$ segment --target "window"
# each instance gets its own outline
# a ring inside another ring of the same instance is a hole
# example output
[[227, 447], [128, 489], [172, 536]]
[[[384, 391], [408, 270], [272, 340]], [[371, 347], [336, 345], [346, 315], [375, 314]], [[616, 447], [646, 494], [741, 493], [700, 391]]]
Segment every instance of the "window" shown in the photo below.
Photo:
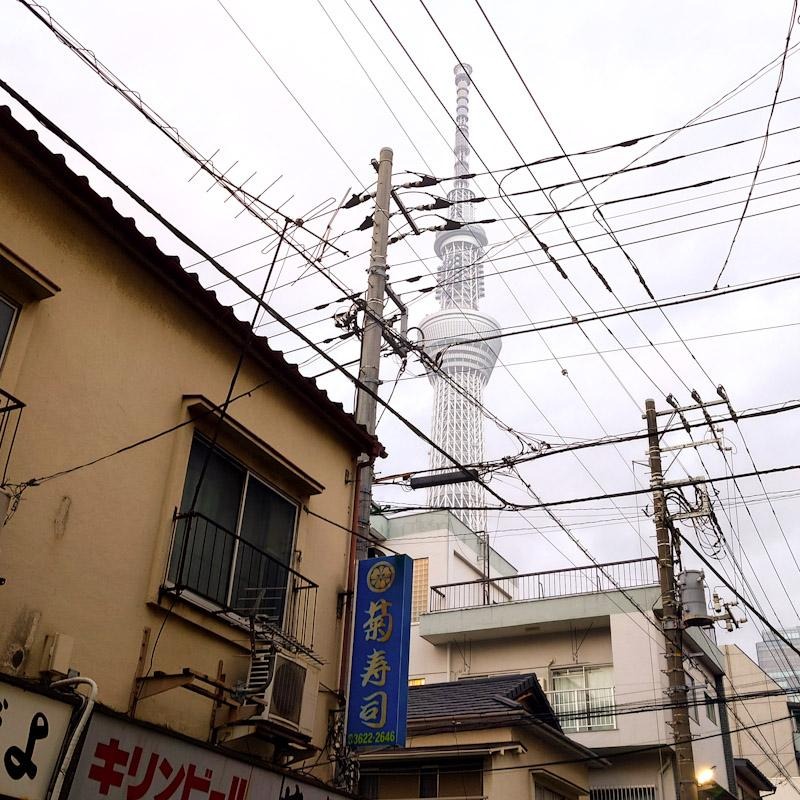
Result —
[[568, 800], [564, 795], [554, 791], [536, 782], [535, 787], [535, 800]]
[[705, 705], [707, 718], [716, 725], [717, 723], [717, 717], [716, 713], [715, 700], [712, 696], [707, 693], [704, 693]]
[[366, 774], [362, 772], [359, 777], [359, 795], [367, 800], [376, 800], [379, 795], [379, 774]]
[[439, 778], [438, 769], [435, 768], [431, 769], [422, 769], [419, 775], [419, 798], [437, 798], [439, 795]]
[[429, 565], [429, 558], [413, 559], [412, 596], [412, 600], [411, 623], [418, 623], [420, 614], [428, 611], [429, 575], [428, 571]]
[[641, 785], [637, 786], [599, 787], [590, 789], [590, 800], [656, 800], [656, 791], [655, 786]]
[[[243, 613], [257, 612], [276, 624], [281, 624], [290, 574], [289, 567], [293, 550], [297, 506], [275, 491], [237, 462], [216, 448], [212, 451], [206, 439], [196, 434], [192, 444], [180, 509], [176, 523], [168, 576], [174, 585], [186, 589], [228, 610]], [[199, 479], [207, 459], [206, 471], [193, 510], [190, 514]]]
[[417, 678], [410, 678], [408, 682], [409, 687], [416, 686], [424, 686], [426, 681], [425, 677], [419, 677]]
[[0, 295], [0, 365], [6, 352], [7, 347], [17, 314], [18, 308]]
[[552, 690], [546, 694], [565, 732], [574, 732], [592, 730], [610, 730], [615, 728], [615, 718], [613, 713], [614, 697], [611, 666], [586, 666], [553, 671], [551, 675]]

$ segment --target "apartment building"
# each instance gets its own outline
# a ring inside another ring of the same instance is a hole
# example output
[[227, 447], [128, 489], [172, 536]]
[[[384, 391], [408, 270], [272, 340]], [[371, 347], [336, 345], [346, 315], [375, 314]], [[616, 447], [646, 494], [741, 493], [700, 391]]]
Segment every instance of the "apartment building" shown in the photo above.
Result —
[[[660, 594], [655, 558], [522, 574], [498, 554], [491, 551], [489, 578], [483, 577], [487, 554], [482, 540], [446, 511], [378, 519], [374, 526], [387, 538], [386, 544], [411, 556], [421, 567], [415, 580], [418, 601], [416, 623], [412, 625], [411, 682], [418, 685], [535, 673], [566, 735], [609, 761], [608, 765], [589, 771], [589, 786], [593, 800], [674, 800], [676, 789], [669, 712], [661, 708], [667, 701], [663, 636], [657, 623]], [[732, 753], [726, 753], [724, 730], [728, 723], [723, 696], [724, 656], [709, 633], [697, 628], [686, 630], [687, 672], [695, 766], [713, 772], [707, 790], [737, 793]], [[429, 601], [424, 606], [425, 584]]]
[[[258, 336], [247, 346], [230, 407], [220, 410], [250, 329], [159, 247], [5, 109], [0, 107], [0, 428], [5, 514], [0, 543], [0, 700], [6, 700], [0, 744], [30, 722], [30, 753], [44, 752], [42, 717], [50, 717], [48, 742], [74, 737], [76, 720], [68, 694], [41, 691], [54, 679], [78, 675], [96, 682], [97, 701], [84, 747], [71, 764], [72, 799], [166, 796], [170, 785], [184, 797], [234, 798], [299, 790], [306, 797], [340, 797], [314, 779], [330, 780], [329, 758], [321, 758], [342, 697], [343, 600], [347, 592], [355, 470], [359, 454], [381, 455], [380, 445], [316, 384]], [[13, 764], [6, 775], [0, 768], [0, 795], [44, 797]], [[312, 775], [296, 769], [319, 761]]]

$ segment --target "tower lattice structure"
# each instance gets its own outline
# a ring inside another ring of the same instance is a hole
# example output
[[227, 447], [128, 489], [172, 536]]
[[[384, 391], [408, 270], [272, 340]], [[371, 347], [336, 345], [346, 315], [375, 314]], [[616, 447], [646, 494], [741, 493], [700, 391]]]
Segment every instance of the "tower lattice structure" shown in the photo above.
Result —
[[[469, 177], [468, 111], [471, 66], [459, 63], [455, 68], [455, 83], [457, 88], [456, 131], [454, 148], [456, 177], [447, 198], [451, 201], [449, 219], [465, 224], [457, 228], [436, 233], [434, 248], [440, 262], [437, 272], [437, 298], [441, 309], [421, 321], [426, 351], [439, 367], [428, 369], [428, 376], [434, 390], [434, 400], [431, 438], [460, 464], [471, 465], [484, 461], [484, 442], [482, 398], [501, 348], [501, 339], [482, 340], [483, 336], [497, 331], [499, 325], [492, 317], [479, 311], [479, 303], [484, 294], [484, 283], [482, 258], [487, 238], [482, 226], [474, 224], [473, 192]], [[468, 508], [485, 506], [485, 489], [477, 481], [430, 487], [428, 495], [429, 506], [454, 508], [454, 514], [474, 531], [486, 531], [486, 511]], [[433, 449], [430, 461], [431, 470], [453, 468], [452, 461]]]

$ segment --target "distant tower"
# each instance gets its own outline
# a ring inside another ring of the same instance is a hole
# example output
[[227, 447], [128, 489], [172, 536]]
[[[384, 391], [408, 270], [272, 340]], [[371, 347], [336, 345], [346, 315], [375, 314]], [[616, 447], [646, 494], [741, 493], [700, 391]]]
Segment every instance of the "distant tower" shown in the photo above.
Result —
[[[438, 286], [436, 294], [441, 310], [426, 317], [421, 323], [427, 353], [440, 363], [441, 370], [467, 392], [467, 398], [438, 371], [427, 371], [434, 389], [432, 440], [464, 465], [484, 461], [483, 417], [478, 406], [501, 349], [501, 339], [459, 344], [497, 330], [498, 324], [494, 319], [478, 311], [479, 299], [484, 296], [482, 257], [487, 238], [482, 226], [468, 224], [457, 229], [437, 232], [434, 248], [441, 261], [437, 271]], [[455, 179], [447, 197], [452, 203], [448, 218], [470, 224], [474, 219], [473, 200], [475, 196], [466, 177], [469, 173], [468, 110], [471, 66], [459, 63], [455, 68], [457, 95], [455, 146]], [[484, 489], [474, 482], [431, 487], [428, 497], [429, 505], [442, 507], [483, 506], [486, 502]], [[487, 514], [483, 511], [453, 512], [474, 531], [485, 531]], [[433, 450], [430, 463], [432, 469], [453, 467], [449, 460]]]

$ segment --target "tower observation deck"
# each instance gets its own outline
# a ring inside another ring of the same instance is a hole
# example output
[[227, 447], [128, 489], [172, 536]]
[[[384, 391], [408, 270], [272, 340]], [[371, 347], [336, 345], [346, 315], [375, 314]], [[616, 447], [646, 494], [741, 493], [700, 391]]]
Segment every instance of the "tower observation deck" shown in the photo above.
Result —
[[[455, 83], [457, 88], [456, 129], [454, 149], [456, 178], [447, 196], [451, 203], [449, 219], [466, 224], [457, 229], [437, 232], [434, 249], [441, 261], [437, 271], [437, 298], [441, 309], [425, 317], [420, 324], [426, 352], [439, 364], [439, 369], [428, 369], [428, 376], [434, 390], [432, 439], [461, 464], [468, 465], [484, 461], [483, 417], [479, 405], [501, 348], [500, 338], [481, 341], [481, 337], [497, 331], [498, 322], [478, 310], [480, 299], [484, 296], [483, 251], [487, 238], [482, 226], [474, 224], [473, 193], [469, 178], [468, 109], [471, 66], [459, 63], [455, 68]], [[455, 508], [485, 505], [485, 491], [479, 483], [469, 482], [429, 488], [428, 505]], [[457, 511], [453, 513], [475, 532], [486, 530], [486, 512], [477, 510]], [[431, 451], [430, 469], [453, 468], [451, 461], [437, 451]]]

